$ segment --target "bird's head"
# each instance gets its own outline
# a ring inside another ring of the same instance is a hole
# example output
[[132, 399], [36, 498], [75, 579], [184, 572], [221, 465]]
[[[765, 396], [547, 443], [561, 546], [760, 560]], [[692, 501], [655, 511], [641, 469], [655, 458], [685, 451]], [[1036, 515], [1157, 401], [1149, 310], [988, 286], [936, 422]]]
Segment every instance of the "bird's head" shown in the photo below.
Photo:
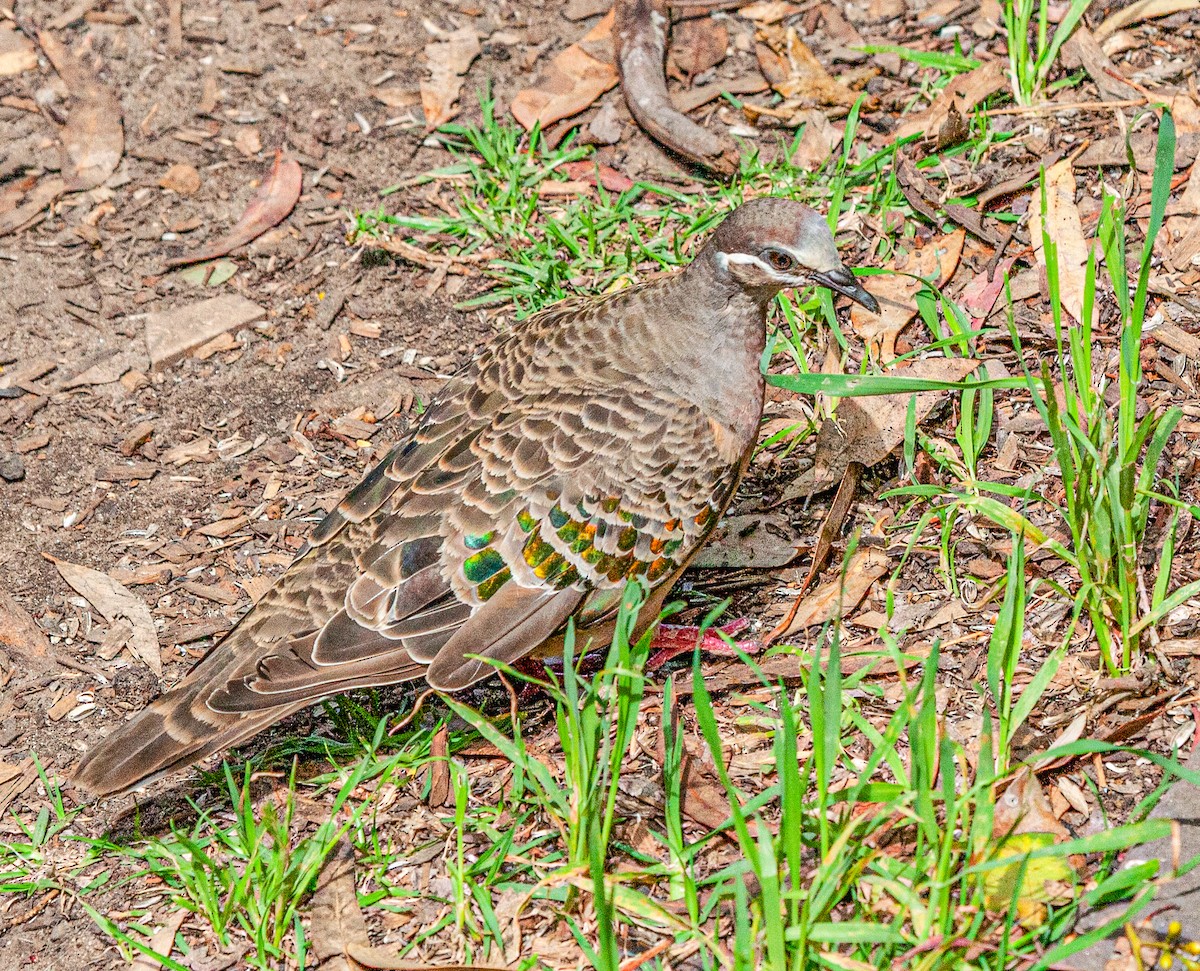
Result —
[[815, 284], [845, 295], [874, 313], [879, 313], [879, 305], [873, 296], [863, 288], [841, 261], [833, 236], [824, 217], [814, 210], [793, 200], [775, 197], [764, 197], [747, 202], [733, 211], [715, 231], [706, 248], [719, 277], [751, 293], [765, 302], [787, 287], [802, 287]]

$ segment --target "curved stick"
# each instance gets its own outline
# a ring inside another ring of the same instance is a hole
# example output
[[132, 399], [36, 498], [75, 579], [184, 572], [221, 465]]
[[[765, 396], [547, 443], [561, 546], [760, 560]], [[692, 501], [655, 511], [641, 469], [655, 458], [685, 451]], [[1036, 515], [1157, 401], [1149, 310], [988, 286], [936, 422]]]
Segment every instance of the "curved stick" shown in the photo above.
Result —
[[667, 90], [664, 70], [668, 19], [656, 0], [617, 0], [615, 7], [615, 53], [623, 92], [632, 117], [647, 134], [674, 152], [722, 176], [729, 177], [736, 172], [739, 155], [736, 145], [728, 138], [714, 133], [698, 125], [675, 108]]

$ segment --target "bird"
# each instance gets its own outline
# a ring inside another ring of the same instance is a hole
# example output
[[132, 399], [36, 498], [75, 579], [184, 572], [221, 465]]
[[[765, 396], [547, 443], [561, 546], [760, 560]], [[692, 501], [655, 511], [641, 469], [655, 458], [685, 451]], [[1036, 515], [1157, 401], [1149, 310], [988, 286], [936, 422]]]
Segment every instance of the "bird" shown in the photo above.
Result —
[[878, 304], [844, 265], [825, 217], [788, 197], [759, 197], [734, 208], [709, 236], [691, 263], [674, 273], [601, 296], [568, 298], [518, 322], [494, 339], [433, 398], [413, 428], [328, 513], [275, 584], [180, 682], [88, 750], [72, 775], [74, 783], [97, 798], [144, 786], [247, 739], [293, 712], [350, 689], [423, 679], [436, 691], [457, 692], [522, 657], [560, 655], [569, 622], [581, 643], [608, 644], [626, 583], [640, 576], [649, 591], [635, 634], [639, 637], [654, 622], [671, 587], [718, 523], [746, 470], [757, 439], [766, 388], [761, 367], [769, 305], [782, 289], [815, 285], [840, 293], [878, 314]]

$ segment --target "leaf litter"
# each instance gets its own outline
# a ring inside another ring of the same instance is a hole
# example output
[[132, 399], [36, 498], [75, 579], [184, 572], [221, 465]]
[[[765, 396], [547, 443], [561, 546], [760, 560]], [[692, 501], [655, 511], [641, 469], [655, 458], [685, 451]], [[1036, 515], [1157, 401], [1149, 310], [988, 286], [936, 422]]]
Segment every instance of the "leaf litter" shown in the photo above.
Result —
[[[714, 60], [720, 45], [701, 28], [704, 18], [692, 18], [684, 22], [696, 25], [677, 31], [665, 47], [670, 80], [667, 97], [674, 107], [687, 106], [691, 121], [722, 134], [727, 129], [768, 153], [774, 134], [767, 134], [767, 125], [805, 123], [805, 139], [793, 157], [805, 169], [852, 164], [870, 152], [888, 151], [898, 134], [895, 120], [913, 133], [929, 135], [907, 157], [919, 176], [904, 183], [904, 195], [887, 198], [882, 188], [888, 184], [892, 169], [881, 168], [875, 181], [886, 208], [877, 212], [866, 204], [866, 192], [860, 184], [847, 189], [855, 203], [839, 220], [839, 240], [848, 261], [916, 274], [938, 285], [950, 298], [962, 301], [975, 326], [998, 328], [972, 349], [982, 351], [968, 359], [941, 358], [936, 353], [912, 365], [948, 369], [937, 373], [952, 374], [984, 357], [988, 372], [1019, 373], [1020, 364], [1005, 342], [1006, 315], [1012, 313], [1013, 327], [1036, 353], [1045, 353], [1046, 321], [1039, 314], [1038, 218], [1047, 224], [1075, 210], [1081, 228], [1079, 238], [1088, 246], [1095, 231], [1096, 198], [1092, 195], [1094, 165], [1107, 167], [1104, 176], [1109, 185], [1129, 195], [1136, 216], [1144, 216], [1144, 202], [1137, 202], [1148, 184], [1135, 179], [1127, 166], [1131, 154], [1123, 134], [1115, 138], [1102, 129], [1114, 110], [1120, 111], [1132, 122], [1140, 108], [1116, 108], [1097, 116], [1092, 109], [1055, 108], [1053, 116], [1041, 108], [1028, 114], [991, 113], [1011, 111], [1001, 90], [982, 93], [1003, 73], [1004, 57], [996, 57], [994, 47], [984, 49], [980, 68], [960, 73], [941, 87], [939, 72], [884, 55], [868, 55], [855, 61], [836, 61], [838, 47], [846, 49], [848, 32], [833, 27], [835, 20], [811, 12], [805, 4], [765, 3], [721, 16], [729, 36], [727, 55], [718, 65], [700, 66]], [[162, 644], [170, 643], [181, 662], [195, 656], [205, 640], [186, 640], [194, 632], [227, 626], [235, 615], [229, 600], [246, 580], [270, 584], [270, 570], [282, 569], [294, 549], [283, 541], [298, 538], [304, 526], [279, 528], [281, 524], [320, 514], [315, 511], [361, 471], [361, 464], [346, 457], [356, 452], [353, 444], [364, 434], [362, 416], [332, 420], [323, 426], [320, 420], [273, 412], [285, 427], [250, 433], [229, 416], [236, 408], [221, 414], [209, 413], [192, 422], [190, 428], [169, 427], [132, 446], [130, 454], [121, 457], [145, 472], [155, 465], [163, 466], [152, 478], [131, 480], [121, 502], [136, 499], [140, 489], [174, 515], [186, 516], [193, 526], [174, 528], [175, 520], [166, 521], [171, 536], [123, 537], [134, 546], [100, 546], [98, 537], [114, 514], [103, 502], [69, 495], [69, 501], [49, 492], [36, 497], [48, 507], [26, 504], [49, 523], [61, 523], [73, 515], [72, 542], [92, 543], [86, 547], [96, 562], [123, 549], [122, 566], [112, 571], [149, 598], [154, 617], [167, 625]], [[802, 617], [840, 620], [848, 641], [842, 667], [847, 673], [865, 669], [864, 653], [871, 653], [872, 625], [884, 618], [884, 589], [897, 594], [897, 604], [921, 619], [903, 642], [913, 665], [929, 650], [928, 637], [942, 637], [949, 643], [940, 660], [949, 667], [938, 673], [951, 685], [970, 685], [971, 664], [978, 661], [977, 628], [991, 622], [987, 598], [994, 596], [997, 557], [1003, 557], [1005, 537], [974, 520], [955, 533], [959, 563], [970, 564], [971, 575], [963, 579], [958, 595], [941, 589], [936, 556], [918, 546], [897, 581], [884, 581], [899, 563], [897, 545], [907, 540], [907, 534], [895, 533], [884, 547], [888, 561], [884, 564], [877, 555], [881, 547], [878, 537], [845, 559], [847, 525], [854, 528], [892, 506], [876, 497], [907, 474], [894, 460], [907, 423], [907, 398], [841, 399], [831, 417], [819, 425], [815, 421], [801, 443], [787, 437], [760, 453], [748, 484], [753, 495], [733, 510], [734, 517], [764, 518], [755, 510], [769, 507], [798, 482], [806, 481], [818, 463], [827, 473], [820, 480], [830, 488], [851, 483], [849, 512], [836, 516], [827, 495], [818, 488], [804, 493], [813, 505], [803, 516], [794, 510], [779, 522], [782, 538], [773, 559], [785, 557], [789, 549], [801, 550], [797, 565], [765, 568], [757, 580], [756, 593], [737, 602], [764, 619], [779, 620], [782, 610], [794, 603], [813, 605]], [[436, 151], [417, 147], [424, 130], [420, 119], [404, 120], [403, 110], [416, 102], [411, 80], [402, 73], [374, 84], [385, 73], [382, 69], [362, 82], [362, 92], [393, 91], [386, 98], [370, 99], [379, 116], [356, 104], [368, 125], [359, 124], [344, 106], [309, 125], [296, 127], [304, 167], [312, 166], [313, 196], [297, 199], [293, 224], [303, 238], [303, 246], [248, 253], [239, 258], [242, 272], [224, 280], [200, 266], [201, 276], [190, 285], [247, 287], [247, 295], [257, 299], [256, 289], [283, 285], [278, 299], [258, 301], [271, 306], [271, 319], [247, 338], [226, 339], [194, 357], [190, 350], [166, 375], [186, 386], [221, 384], [227, 376], [245, 375], [248, 379], [241, 387], [267, 386], [266, 395], [307, 404], [313, 375], [332, 381], [335, 370], [307, 370], [286, 392], [275, 389], [270, 376], [296, 374], [296, 350], [282, 347], [294, 342], [301, 355], [321, 344], [312, 357], [301, 356], [306, 368], [314, 368], [318, 359], [331, 368], [341, 367], [350, 387], [356, 387], [354, 368], [371, 362], [365, 350], [374, 338], [358, 336], [377, 332], [361, 283], [352, 282], [361, 269], [356, 263], [342, 272], [329, 267], [340, 255], [336, 235], [341, 229], [335, 222], [328, 223], [331, 235], [322, 235], [320, 219], [336, 220], [342, 194], [368, 208], [376, 202], [363, 194], [368, 179], [346, 174], [347, 157], [385, 158], [394, 166], [392, 155], [372, 156], [371, 151], [395, 150], [397, 141], [383, 142], [383, 136], [399, 135], [421, 153], [405, 175], [436, 168], [446, 162]], [[1176, 242], [1176, 249], [1167, 249], [1167, 262], [1155, 268], [1152, 307], [1163, 315], [1143, 349], [1148, 375], [1172, 374], [1172, 380], [1157, 377], [1147, 386], [1148, 407], [1162, 408], [1192, 387], [1199, 358], [1195, 351], [1195, 315], [1188, 310], [1197, 270], [1184, 248], [1195, 225], [1195, 207], [1183, 205], [1193, 187], [1194, 156], [1184, 123], [1186, 108], [1176, 110], [1181, 134], [1177, 188], [1179, 191], [1168, 212], [1168, 226], [1161, 242]], [[94, 361], [107, 362], [102, 378], [121, 370], [103, 385], [85, 381], [66, 389], [76, 393], [56, 399], [35, 378], [15, 401], [0, 399], [0, 418], [20, 434], [45, 434], [51, 453], [68, 426], [67, 403], [91, 416], [96, 428], [107, 429], [115, 415], [119, 423], [133, 401], [128, 395], [150, 395], [153, 402], [163, 392], [142, 373], [148, 366], [136, 359], [126, 360], [109, 345], [101, 358], [54, 354], [60, 360], [61, 374], [87, 375]], [[130, 124], [131, 143], [139, 153], [156, 154], [152, 160], [130, 156], [127, 161], [140, 184], [154, 186], [163, 173], [179, 162], [204, 172], [204, 188], [180, 202], [197, 206], [209, 191], [237, 192], [244, 185], [246, 169], [239, 167], [253, 141], [237, 140], [204, 113], [175, 115], [174, 126], [155, 131], [159, 121], [173, 114], [174, 106], [165, 106], [140, 127], [158, 136], [145, 142], [133, 134], [134, 124]], [[640, 180], [662, 178], [662, 171], [648, 168], [643, 153], [644, 140], [627, 120], [616, 91], [599, 92], [587, 103], [583, 94], [574, 94], [569, 105], [582, 107], [548, 124], [561, 126], [555, 138], [570, 130], [562, 120], [579, 119], [589, 126], [603, 111], [605, 120], [596, 128], [607, 131], [607, 140], [597, 142], [604, 149], [562, 173], [572, 183], [569, 194], [540, 193], [548, 212], [561, 213], [583, 184], [598, 181], [613, 192], [629, 191]], [[793, 63], [808, 66], [796, 73], [821, 76], [802, 54], [789, 59], [787, 42], [789, 28], [823, 72], [846, 86], [858, 99], [865, 77], [844, 66], [866, 64], [876, 74], [869, 82], [872, 97], [862, 102], [863, 115], [870, 123], [855, 130], [849, 158], [842, 159], [841, 118], [850, 107], [844, 103], [792, 110], [776, 91], [761, 91], [765, 83], [754, 51], [756, 33], [763, 24], [778, 26], [785, 71], [793, 71]], [[991, 23], [996, 37], [997, 10], [987, 5], [964, 16], [944, 4], [920, 14], [884, 0], [869, 4], [866, 12], [847, 11], [853, 30], [874, 44], [883, 37], [951, 53], [953, 36], [984, 39]], [[1087, 759], [1065, 766], [1057, 779], [1047, 785], [1052, 817], [1068, 819], [1074, 827], [1091, 825], [1088, 816], [1125, 798], [1132, 804], [1153, 784], [1139, 767], [1123, 775]], [[555, 47], [487, 40], [487, 29], [478, 31], [480, 51], [460, 72], [451, 64], [437, 103], [452, 114], [475, 120], [471, 98], [461, 94], [484, 75], [481, 72], [487, 58], [487, 71], [501, 70], [515, 91], [538, 88], [547, 76], [539, 58], [552, 57]], [[1044, 476], [1044, 440], [1029, 402], [1019, 396], [997, 396], [997, 421], [1008, 431], [1002, 450], [987, 447], [982, 472], [998, 481], [1018, 482], [1021, 488], [1055, 489], [1054, 476]], [[911, 280], [891, 291], [889, 280], [909, 279], [883, 273], [865, 281], [874, 292], [881, 289], [894, 305], [886, 324], [875, 331], [863, 329], [880, 363], [940, 335], [925, 332], [925, 324], [941, 320], [916, 313], [923, 284]], [[1163, 87], [1181, 84], [1148, 61], [1125, 38], [1116, 35], [1127, 30], [1130, 37], [1146, 39], [1136, 23], [1139, 16], [1181, 16], [1170, 13], [1171, 4], [1135, 4], [1134, 20], [1102, 25], [1093, 31], [1108, 62], [1128, 82], [1161, 96]], [[752, 769], [752, 757], [764, 757], [753, 732], [737, 722], [748, 710], [735, 694], [717, 699], [728, 750], [743, 749], [729, 763], [745, 793], [761, 790], [762, 762]], [[1135, 695], [1139, 688], [1116, 695], [1111, 721], [1094, 729], [1103, 736], [1114, 723], [1134, 725], [1135, 737], [1147, 745], [1159, 745], [1164, 732], [1193, 728], [1180, 711], [1167, 717]], [[1055, 678], [1049, 695], [1035, 713], [1051, 739], [1075, 716], [1074, 706], [1087, 697], [1094, 666], [1084, 657], [1076, 669], [1076, 678]], [[94, 323], [77, 326], [103, 328], [107, 339], [118, 337], [107, 330], [110, 319], [122, 320], [143, 300], [151, 312], [163, 310], [163, 288], [177, 284], [150, 282], [119, 294], [115, 305], [109, 295], [102, 307], [94, 295], [81, 297], [92, 308], [71, 306]], [[1075, 139], [1070, 145], [1093, 136], [1092, 154], [1075, 159], [1073, 186], [1063, 178], [1061, 169], [1053, 177], [1061, 179], [1060, 205], [1042, 212], [1036, 181], [1040, 161], [1055, 166], [1054, 153], [1061, 149], [1056, 132], [1066, 131]], [[957, 413], [954, 407], [938, 408], [938, 402], [949, 400], [943, 392], [923, 393], [917, 400], [917, 425], [933, 447], [952, 440]], [[29, 175], [39, 170], [24, 167], [0, 187], [0, 213], [12, 211], [11, 202], [38, 202], [27, 193], [46, 183], [53, 189], [54, 173]], [[82, 626], [75, 642], [90, 647], [93, 663], [112, 675], [112, 668], [102, 655], [120, 650], [126, 627], [133, 625], [119, 618], [85, 642]], [[1031, 670], [1064, 622], [1063, 616], [1047, 609], [1044, 617], [1032, 617], [1026, 647]], [[404, 20], [391, 14], [367, 24], [339, 25], [346, 29], [332, 39], [347, 49], [364, 47], [365, 39], [379, 37], [381, 51], [386, 47], [380, 34]], [[229, 92], [215, 99], [205, 112], [238, 111], [252, 103], [265, 75], [222, 75], [243, 100], [232, 108]], [[405, 323], [391, 323], [395, 345], [406, 344], [384, 361], [392, 363], [412, 351], [413, 362], [444, 352], [436, 340], [429, 346]], [[414, 192], [405, 205], [444, 211], [454, 206], [455, 182], [425, 184], [418, 191], [427, 195], [419, 199]], [[475, 295], [489, 281], [480, 273], [487, 264], [456, 258], [453, 264], [460, 272], [441, 276], [462, 282], [454, 297]], [[1133, 160], [1144, 173], [1153, 160], [1153, 118], [1132, 125]], [[1084, 78], [1077, 88], [1052, 93], [1055, 105], [1101, 101], [1108, 95], [1094, 77]], [[53, 211], [44, 216], [45, 225], [11, 237], [22, 253], [26, 237], [49, 249], [53, 234], [66, 231], [66, 224]], [[1187, 643], [1189, 608], [1180, 609], [1163, 641], [1186, 668], [1190, 649], [1169, 646]], [[769, 415], [802, 427], [806, 424], [803, 403], [785, 396], [769, 403]], [[446, 265], [442, 256], [429, 259], [430, 238], [399, 240], [415, 258], [414, 265], [436, 272]], [[570, 963], [577, 954], [574, 943], [554, 939], [549, 924], [537, 924], [541, 954], [573, 956], [562, 963]], [[765, 664], [768, 675], [794, 678], [812, 653], [769, 658]], [[154, 577], [176, 578], [173, 595], [192, 605], [195, 614], [152, 598], [164, 591], [142, 584]], [[851, 337], [849, 350], [830, 353], [830, 371], [852, 373], [861, 364], [857, 341]], [[96, 229], [91, 245], [104, 273], [103, 255], [112, 245], [104, 218], [97, 214], [95, 226], [81, 225], [84, 233]], [[741, 680], [726, 664], [710, 666], [722, 674], [712, 682], [712, 691], [730, 690], [735, 683], [756, 690], [757, 679]], [[918, 481], [941, 480], [949, 475], [918, 449], [916, 467], [911, 471]], [[870, 682], [894, 703], [896, 668], [877, 665]], [[964, 698], [972, 696], [969, 689], [948, 699], [943, 716], [948, 723], [974, 724], [963, 716]], [[1195, 461], [1186, 448], [1173, 441], [1170, 459], [1181, 473], [1184, 490], [1190, 489], [1189, 461]], [[162, 243], [117, 236], [119, 253], [124, 246], [152, 254], [151, 261], [161, 261]], [[476, 15], [455, 8], [449, 20], [439, 19], [435, 43], [445, 43], [447, 23], [483, 24]], [[804, 523], [809, 512], [816, 518], [827, 508], [832, 529], [821, 529], [826, 542], [816, 545]], [[333, 283], [341, 295], [338, 314], [319, 326], [317, 316]], [[415, 39], [405, 55], [418, 70], [428, 37], [419, 22]], [[182, 505], [184, 495], [221, 495], [197, 518], [191, 505]], [[946, 245], [946, 224], [959, 223], [967, 228], [957, 254]], [[880, 727], [886, 721], [887, 707], [862, 700], [864, 716]], [[806, 548], [812, 548], [815, 562], [818, 546], [825, 548], [829, 563], [819, 575], [811, 571]], [[314, 42], [313, 21], [290, 25], [300, 44]], [[997, 140], [981, 149], [974, 142], [972, 126], [993, 125], [988, 130]], [[45, 616], [35, 609], [40, 623], [66, 624], [72, 619], [72, 608]], [[421, 957], [451, 961], [452, 948], [418, 947]], [[910, 104], [916, 112], [928, 105], [945, 111], [945, 120], [903, 114]], [[722, 793], [714, 779], [707, 780], [712, 812], [720, 812]], [[988, 215], [972, 225], [962, 221], [978, 199], [989, 198], [978, 210]], [[1181, 42], [1177, 31], [1162, 34], [1156, 42], [1170, 52]], [[133, 205], [118, 186], [114, 200], [117, 218]], [[112, 434], [112, 443], [132, 437], [134, 416]], [[691, 170], [670, 173], [672, 184], [690, 189]], [[145, 119], [152, 104], [140, 101], [138, 110], [124, 108], [128, 119]], [[112, 25], [91, 18], [108, 10], [94, 10], [81, 22], [96, 31]], [[188, 36], [205, 28], [185, 20], [184, 46], [202, 43]], [[176, 155], [162, 147], [171, 141], [204, 154]], [[792, 601], [786, 597], [812, 578], [816, 590]], [[399, 269], [419, 290], [425, 283], [420, 270]], [[375, 932], [386, 927], [376, 907], [366, 907]], [[287, 96], [307, 109], [300, 86], [286, 88]], [[489, 785], [488, 771], [472, 774], [472, 788]], [[290, 10], [274, 7], [256, 16], [279, 17], [295, 15]], [[902, 213], [903, 233], [891, 233], [889, 219]], [[817, 635], [811, 625], [788, 636], [810, 640]], [[948, 25], [955, 29], [937, 39], [928, 27]], [[1008, 234], [1010, 225], [1018, 226], [1001, 253], [995, 242]], [[31, 474], [37, 476], [37, 455], [47, 447], [29, 452]], [[576, 37], [588, 27], [565, 27], [561, 37]], [[233, 161], [225, 171], [209, 165], [214, 157]], [[214, 592], [216, 599], [189, 599], [198, 590]], [[1004, 275], [1009, 274], [1014, 304], [1008, 306]], [[271, 407], [258, 398], [248, 399], [249, 410]], [[115, 86], [123, 101], [132, 96], [132, 86]], [[26, 588], [18, 591], [27, 606], [37, 602]], [[1184, 519], [1183, 549], [1193, 542]], [[1017, 684], [1029, 684], [1029, 671], [1018, 672]], [[589, 13], [578, 7], [584, 19], [606, 13], [602, 8]], [[502, 64], [496, 50], [511, 52], [512, 60]], [[906, 570], [924, 578], [924, 584], [913, 585]], [[602, 46], [589, 49], [603, 63], [606, 59]], [[275, 557], [263, 573], [259, 556]], [[1005, 886], [993, 889], [994, 904], [1003, 897]], [[56, 375], [46, 384], [63, 389], [63, 380]], [[181, 932], [190, 941], [195, 938], [195, 925]], [[797, 472], [797, 458], [815, 463]], [[51, 313], [35, 304], [30, 312], [36, 316]], [[440, 862], [433, 860], [432, 879], [442, 872]], [[101, 469], [114, 465], [112, 456], [96, 464]], [[77, 321], [80, 317], [40, 317], [39, 319]], [[727, 98], [715, 101], [724, 92], [736, 95], [737, 105]], [[1013, 844], [1014, 859], [1029, 847]], [[852, 606], [858, 591], [865, 588], [860, 606]], [[702, 37], [693, 51], [680, 46]], [[230, 396], [234, 400], [247, 401], [245, 390]], [[971, 94], [976, 77], [988, 81]], [[282, 501], [283, 519], [270, 503]], [[855, 328], [864, 325], [862, 316], [850, 318]], [[983, 600], [971, 600], [973, 582]], [[964, 154], [954, 154], [950, 146], [965, 145]], [[109, 417], [97, 417], [96, 408], [106, 407]], [[1179, 569], [1187, 571], [1189, 561], [1181, 555]], [[1065, 714], [1059, 729], [1048, 723]], [[382, 122], [397, 122], [393, 129], [380, 129]], [[314, 505], [304, 506], [305, 496], [319, 500]], [[1002, 460], [1012, 473], [997, 471]], [[168, 295], [167, 310], [179, 303]], [[828, 471], [845, 466], [841, 477]], [[284, 88], [273, 88], [268, 103]], [[223, 40], [209, 38], [204, 44], [221, 44]], [[864, 469], [851, 475], [854, 465], [864, 464]], [[700, 588], [715, 578], [704, 575]], [[351, 429], [354, 433], [333, 432], [333, 428]], [[763, 533], [746, 533], [750, 542]], [[1111, 295], [1101, 294], [1102, 309]], [[1107, 333], [1099, 343], [1109, 348]], [[865, 464], [842, 453], [867, 459]], [[283, 311], [280, 321], [275, 319], [277, 307]], [[453, 361], [439, 370], [453, 370]], [[76, 446], [82, 449], [96, 448], [95, 444]], [[313, 456], [322, 455], [319, 469]], [[126, 662], [117, 654], [117, 667]], [[231, 422], [236, 432], [220, 423]], [[1196, 416], [1184, 415], [1194, 425]], [[1089, 18], [1094, 27], [1100, 16]], [[902, 633], [903, 625], [889, 628]]]

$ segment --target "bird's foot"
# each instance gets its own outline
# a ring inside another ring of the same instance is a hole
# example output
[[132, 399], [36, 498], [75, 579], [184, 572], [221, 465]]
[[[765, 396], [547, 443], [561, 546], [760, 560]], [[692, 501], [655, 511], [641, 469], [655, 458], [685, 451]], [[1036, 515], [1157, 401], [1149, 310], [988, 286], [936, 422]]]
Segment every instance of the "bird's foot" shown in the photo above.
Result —
[[764, 644], [757, 638], [734, 639], [732, 647], [722, 635], [732, 638], [750, 626], [749, 618], [740, 618], [720, 626], [704, 629], [694, 626], [660, 624], [656, 630], [651, 645], [651, 653], [646, 664], [646, 671], [653, 671], [682, 654], [690, 654], [699, 646], [700, 650], [717, 656], [734, 657], [740, 652], [747, 654], [755, 654], [763, 650]]

